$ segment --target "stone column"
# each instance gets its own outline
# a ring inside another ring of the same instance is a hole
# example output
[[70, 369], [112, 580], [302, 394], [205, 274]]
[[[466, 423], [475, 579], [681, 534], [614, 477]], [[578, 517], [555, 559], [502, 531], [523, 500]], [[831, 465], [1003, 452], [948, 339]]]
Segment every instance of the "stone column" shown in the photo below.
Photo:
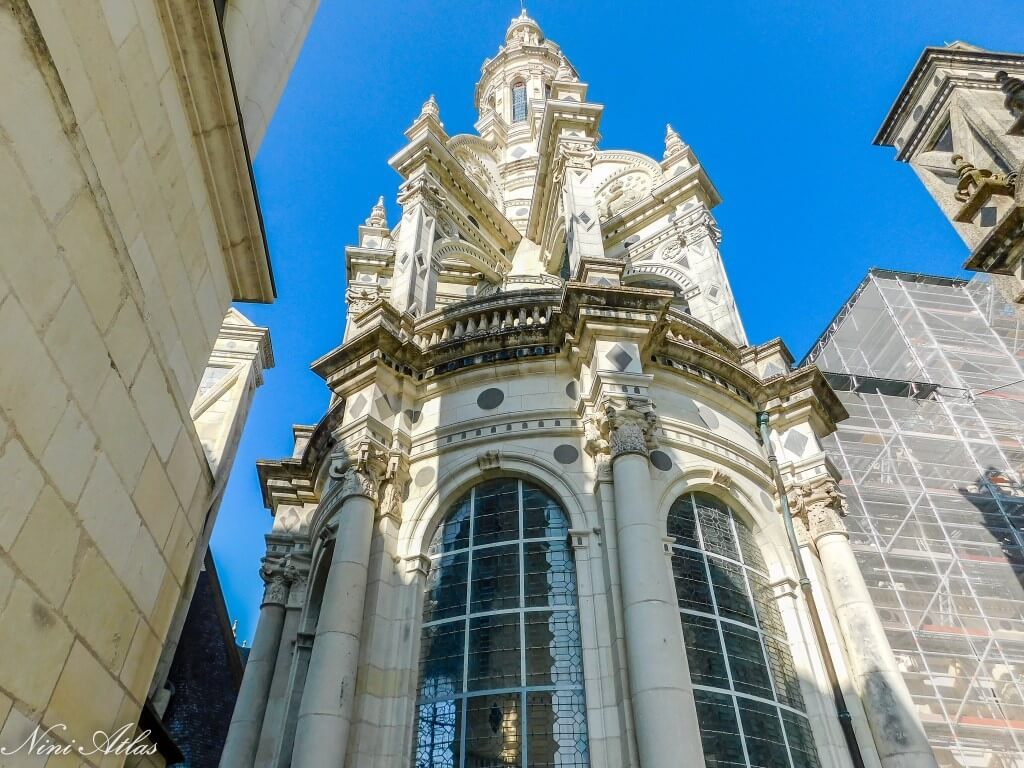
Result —
[[693, 768], [703, 768], [704, 762], [695, 705], [674, 585], [664, 555], [664, 528], [652, 497], [648, 453], [656, 420], [648, 405], [629, 401], [626, 408], [606, 407], [603, 431], [607, 436], [611, 455], [618, 555], [630, 689], [641, 768], [659, 768], [684, 762]]
[[844, 637], [852, 678], [863, 705], [875, 745], [883, 768], [937, 768], [937, 762], [915, 708], [912, 697], [900, 671], [856, 560], [842, 516], [845, 512], [845, 499], [829, 476], [798, 485], [790, 496], [794, 513], [804, 515], [810, 536], [817, 550], [836, 616]]
[[366, 592], [368, 567], [378, 491], [378, 474], [364, 462], [356, 466], [350, 466], [338, 480], [340, 484], [332, 503], [340, 503], [334, 550], [326, 582], [296, 728], [292, 768], [339, 768], [344, 765], [349, 732], [354, 706], [361, 630]]
[[296, 576], [296, 571], [287, 560], [272, 562], [265, 559], [260, 573], [266, 584], [257, 630], [247, 662], [220, 763], [221, 768], [252, 768], [254, 763], [274, 670], [278, 655], [289, 589]]

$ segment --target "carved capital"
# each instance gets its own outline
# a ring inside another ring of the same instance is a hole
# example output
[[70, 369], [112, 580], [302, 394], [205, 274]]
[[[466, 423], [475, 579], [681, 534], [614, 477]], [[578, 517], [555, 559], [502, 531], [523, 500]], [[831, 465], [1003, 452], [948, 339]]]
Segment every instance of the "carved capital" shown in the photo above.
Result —
[[380, 448], [368, 441], [363, 441], [350, 453], [343, 453], [332, 458], [329, 475], [335, 486], [328, 492], [338, 506], [347, 499], [354, 496], [362, 496], [376, 503], [379, 499], [380, 482], [385, 468], [384, 456]]
[[646, 457], [657, 444], [655, 439], [658, 423], [653, 404], [648, 399], [626, 398], [624, 405], [605, 404], [599, 423], [601, 437], [607, 444], [610, 455], [613, 460], [621, 455], [638, 454]]
[[553, 179], [556, 185], [560, 185], [567, 169], [576, 169], [588, 171], [592, 168], [593, 161], [596, 157], [596, 147], [593, 141], [569, 140], [560, 140], [556, 147], [552, 167]]
[[260, 575], [265, 584], [265, 588], [262, 606], [271, 605], [284, 606], [287, 602], [291, 585], [299, 578], [298, 570], [293, 566], [289, 557], [274, 559], [264, 557], [261, 562]]
[[845, 495], [841, 493], [835, 480], [829, 476], [824, 476], [793, 486], [788, 495], [790, 505], [797, 531], [799, 540], [801, 532], [816, 544], [824, 536], [831, 534], [849, 535], [842, 519], [847, 513], [847, 507]]

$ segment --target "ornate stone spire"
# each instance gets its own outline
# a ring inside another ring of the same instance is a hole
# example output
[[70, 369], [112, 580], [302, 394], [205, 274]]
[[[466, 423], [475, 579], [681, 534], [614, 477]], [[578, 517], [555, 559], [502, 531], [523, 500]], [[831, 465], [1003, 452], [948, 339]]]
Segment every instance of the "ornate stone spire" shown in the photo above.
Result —
[[369, 216], [365, 221], [365, 225], [369, 227], [387, 228], [387, 224], [386, 213], [384, 203], [384, 196], [380, 196], [377, 202], [373, 207]]
[[684, 152], [686, 148], [685, 144], [678, 133], [673, 128], [670, 123], [666, 125], [665, 149], [662, 161], [666, 161]]

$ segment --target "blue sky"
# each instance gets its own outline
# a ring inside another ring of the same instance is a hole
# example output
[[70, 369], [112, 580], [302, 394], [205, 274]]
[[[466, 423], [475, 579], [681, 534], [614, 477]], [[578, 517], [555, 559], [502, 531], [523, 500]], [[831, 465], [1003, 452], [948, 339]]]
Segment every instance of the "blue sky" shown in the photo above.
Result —
[[[725, 200], [714, 212], [723, 233], [722, 253], [750, 340], [756, 344], [781, 335], [799, 360], [871, 266], [956, 275], [967, 251], [907, 166], [894, 162], [892, 149], [873, 147], [871, 141], [923, 47], [960, 39], [993, 50], [1022, 50], [1024, 20], [1019, 0], [826, 2], [807, 0], [788, 2], [562, 2], [531, 0], [526, 9], [561, 47], [590, 88], [590, 99], [605, 105], [601, 147], [635, 149], [660, 159], [666, 121], [692, 146]], [[344, 325], [344, 251], [379, 195], [384, 194], [391, 225], [397, 223], [397, 175], [386, 165], [428, 94], [435, 93], [449, 134], [473, 132], [473, 91], [484, 58], [494, 55], [519, 2], [380, 0], [364, 3], [323, 0], [286, 91], [254, 164], [279, 297], [275, 305], [238, 305], [252, 321], [270, 327], [277, 362], [256, 397], [213, 537], [213, 550], [239, 640], [252, 641], [263, 587], [256, 571], [272, 519], [262, 505], [254, 461], [291, 455], [293, 423], [315, 424], [326, 408], [329, 393], [308, 364], [339, 343]]]

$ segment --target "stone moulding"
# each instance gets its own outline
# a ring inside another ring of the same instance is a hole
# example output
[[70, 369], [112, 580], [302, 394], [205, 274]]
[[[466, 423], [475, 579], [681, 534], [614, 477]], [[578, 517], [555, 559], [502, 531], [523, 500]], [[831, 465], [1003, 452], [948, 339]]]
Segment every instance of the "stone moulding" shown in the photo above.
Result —
[[267, 303], [274, 300], [276, 292], [248, 148], [243, 130], [238, 102], [216, 11], [212, 2], [165, 2], [157, 5], [191, 131], [196, 142], [224, 257], [227, 277], [235, 300]]

